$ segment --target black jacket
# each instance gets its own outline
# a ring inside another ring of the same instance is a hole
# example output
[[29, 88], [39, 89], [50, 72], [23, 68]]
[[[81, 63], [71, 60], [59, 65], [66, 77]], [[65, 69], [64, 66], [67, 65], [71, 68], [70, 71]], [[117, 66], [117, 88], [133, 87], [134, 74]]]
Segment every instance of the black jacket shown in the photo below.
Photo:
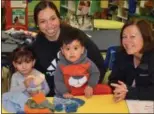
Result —
[[[109, 78], [109, 84], [112, 83], [117, 83], [118, 80], [120, 80], [124, 82], [127, 86], [128, 90], [128, 92], [126, 96], [126, 99], [131, 99], [148, 100], [154, 100], [154, 52], [153, 50], [148, 52], [147, 52], [143, 54], [141, 61], [138, 67], [136, 68], [134, 67], [133, 60], [133, 56], [131, 55], [125, 54], [127, 53], [122, 51], [118, 52], [117, 51], [116, 57], [112, 71], [111, 75]], [[135, 80], [136, 85], [134, 86], [136, 87], [132, 87], [133, 80]]]
[[[67, 26], [61, 25], [61, 29], [59, 37], [57, 41], [48, 41], [42, 33], [39, 33], [36, 38], [36, 40], [32, 45], [34, 52], [36, 55], [36, 59], [37, 57], [35, 68], [40, 71], [46, 75], [46, 79], [50, 88], [50, 92], [48, 96], [52, 96], [55, 94], [54, 91], [54, 71], [55, 71], [58, 60], [58, 56], [59, 56], [58, 52], [60, 51], [61, 42], [63, 38], [67, 36], [67, 34], [69, 34], [72, 29], [77, 29], [69, 26]], [[99, 70], [101, 75], [100, 78], [99, 83], [102, 83], [103, 78], [104, 80], [105, 69], [104, 65], [104, 61], [97, 46], [89, 39], [85, 33], [80, 30], [78, 30], [78, 31], [83, 33], [85, 37], [85, 43], [87, 51], [87, 56], [95, 63]]]

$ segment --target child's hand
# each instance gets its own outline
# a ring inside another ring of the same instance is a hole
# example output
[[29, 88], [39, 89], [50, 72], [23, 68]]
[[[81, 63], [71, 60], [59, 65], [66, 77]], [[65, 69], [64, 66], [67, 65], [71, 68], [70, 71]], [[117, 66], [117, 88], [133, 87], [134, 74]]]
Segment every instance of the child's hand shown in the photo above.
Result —
[[25, 79], [24, 82], [26, 88], [28, 88], [30, 86], [30, 82], [34, 80], [33, 79], [32, 77]]
[[73, 95], [69, 93], [66, 93], [62, 95], [64, 96], [62, 97], [67, 98], [73, 98]]
[[86, 86], [85, 91], [84, 89], [85, 97], [88, 98], [92, 97], [93, 93], [93, 88], [89, 86]]

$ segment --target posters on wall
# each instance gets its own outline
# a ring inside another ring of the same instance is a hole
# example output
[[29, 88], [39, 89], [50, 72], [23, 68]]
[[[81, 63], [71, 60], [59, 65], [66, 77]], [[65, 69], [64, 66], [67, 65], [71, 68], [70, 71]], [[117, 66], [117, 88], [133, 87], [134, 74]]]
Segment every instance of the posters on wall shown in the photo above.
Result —
[[12, 24], [17, 25], [25, 25], [25, 9], [21, 8], [15, 8], [17, 9], [12, 9]]
[[10, 1], [11, 3], [11, 7], [13, 8], [17, 7], [15, 8], [19, 7], [22, 8], [26, 8], [26, 4], [27, 6], [26, 1], [27, 0], [12, 0]]

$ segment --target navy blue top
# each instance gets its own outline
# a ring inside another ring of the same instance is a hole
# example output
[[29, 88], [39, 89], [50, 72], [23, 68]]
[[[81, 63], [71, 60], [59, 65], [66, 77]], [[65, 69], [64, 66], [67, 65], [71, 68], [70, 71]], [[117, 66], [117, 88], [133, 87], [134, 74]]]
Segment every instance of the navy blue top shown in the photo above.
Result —
[[[132, 99], [149, 100], [154, 100], [154, 52], [153, 50], [145, 53], [144, 53], [141, 59], [141, 61], [137, 68], [134, 67], [133, 58], [133, 56], [132, 55], [128, 55], [126, 52], [122, 51], [117, 52], [116, 55], [116, 59], [115, 59], [111, 75], [109, 78], [109, 84], [112, 83], [117, 83], [118, 80], [120, 80], [124, 82], [127, 86], [128, 90], [128, 92], [126, 96], [126, 99]], [[132, 86], [134, 79], [135, 81], [135, 87]]]

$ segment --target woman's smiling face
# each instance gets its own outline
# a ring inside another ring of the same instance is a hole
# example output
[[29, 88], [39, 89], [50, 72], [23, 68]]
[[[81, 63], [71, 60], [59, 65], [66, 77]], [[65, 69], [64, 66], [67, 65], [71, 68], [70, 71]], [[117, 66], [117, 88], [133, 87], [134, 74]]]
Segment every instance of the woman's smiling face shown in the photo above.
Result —
[[60, 28], [60, 20], [56, 14], [56, 12], [52, 9], [48, 7], [46, 8], [45, 9], [40, 11], [38, 15], [38, 24], [40, 31], [44, 33], [46, 37], [51, 38], [55, 36], [56, 36], [56, 35]]
[[141, 49], [142, 50], [144, 43], [143, 44], [143, 39], [142, 35], [140, 31], [136, 25], [131, 25], [127, 27], [126, 27], [123, 32], [122, 37], [122, 44], [128, 54], [133, 55], [141, 54], [140, 53]]

